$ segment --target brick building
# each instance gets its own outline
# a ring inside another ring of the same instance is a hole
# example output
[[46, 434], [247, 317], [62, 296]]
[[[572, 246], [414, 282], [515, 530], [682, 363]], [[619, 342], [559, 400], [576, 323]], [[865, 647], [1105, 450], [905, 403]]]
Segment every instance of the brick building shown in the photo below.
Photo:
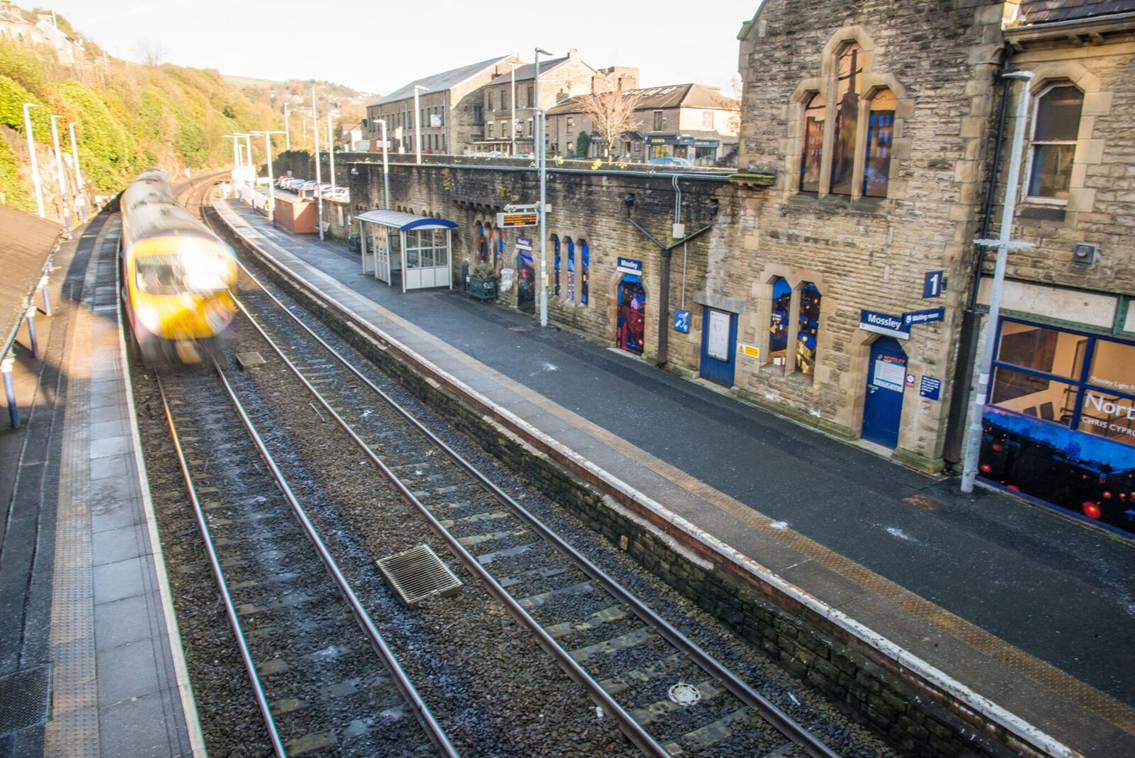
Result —
[[[527, 154], [535, 152], [534, 115], [530, 109], [535, 104], [535, 64], [515, 64], [515, 77], [510, 67], [483, 88], [485, 128], [479, 139], [474, 139], [471, 146], [474, 151], [510, 150], [512, 143], [511, 129], [515, 129], [516, 152]], [[624, 85], [632, 87], [637, 84], [638, 70], [630, 68], [595, 69], [581, 59], [576, 49], [571, 49], [567, 56], [542, 61], [540, 67], [538, 107], [549, 109], [567, 99]], [[516, 102], [513, 110], [512, 93], [514, 85]], [[515, 114], [515, 124], [511, 123]]]
[[[677, 157], [689, 160], [696, 165], [712, 165], [736, 154], [738, 143], [738, 120], [718, 88], [695, 84], [677, 84], [649, 88], [622, 90], [637, 98], [635, 127], [623, 135], [619, 144], [612, 146], [611, 155], [624, 161], [643, 162], [652, 158]], [[549, 140], [553, 150], [569, 155], [574, 154], [579, 133], [587, 133], [591, 139], [586, 157], [604, 157], [606, 147], [583, 110], [584, 97], [574, 97], [555, 106], [548, 113]]]
[[[420, 125], [422, 135], [421, 148], [423, 153], [460, 153], [474, 139], [482, 133], [484, 120], [482, 86], [510, 70], [509, 62], [520, 62], [516, 56], [502, 56], [418, 79], [367, 106], [367, 137], [372, 140], [381, 140], [380, 120], [386, 120], [391, 152], [415, 153], [416, 123]], [[415, 88], [420, 88], [418, 96], [419, 115], [416, 122], [414, 111]]]

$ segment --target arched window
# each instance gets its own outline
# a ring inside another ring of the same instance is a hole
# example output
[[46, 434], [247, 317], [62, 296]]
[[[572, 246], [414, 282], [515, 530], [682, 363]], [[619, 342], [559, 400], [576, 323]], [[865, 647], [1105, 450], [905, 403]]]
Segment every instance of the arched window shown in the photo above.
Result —
[[803, 192], [818, 192], [820, 185], [824, 123], [826, 115], [827, 101], [820, 93], [813, 93], [805, 105], [804, 116], [804, 144], [801, 165], [799, 190]]
[[883, 89], [878, 91], [871, 99], [869, 107], [868, 129], [864, 165], [863, 188], [863, 196], [885, 198], [887, 194], [887, 189], [894, 131], [896, 98], [890, 90]]
[[1050, 88], [1037, 99], [1033, 128], [1031, 160], [1028, 196], [1066, 201], [1069, 197], [1070, 183], [1083, 105], [1084, 93], [1070, 84], [1062, 84]]
[[769, 339], [768, 360], [770, 364], [783, 367], [786, 363], [787, 357], [789, 315], [791, 310], [792, 289], [784, 277], [776, 277], [771, 284], [771, 295], [772, 301], [769, 328], [770, 335]]
[[575, 244], [571, 237], [565, 237], [567, 249], [566, 273], [567, 271], [566, 290], [564, 299], [569, 302], [573, 302], [575, 298]]
[[858, 43], [852, 42], [844, 46], [839, 56], [836, 89], [836, 106], [834, 122], [834, 135], [830, 190], [831, 194], [851, 195], [854, 183], [854, 167], [859, 105], [863, 71], [863, 52]]
[[799, 322], [797, 334], [796, 359], [795, 370], [805, 375], [814, 375], [822, 296], [818, 288], [812, 282], [805, 282], [801, 288], [799, 311]]
[[554, 262], [554, 276], [553, 280], [554, 294], [558, 298], [561, 294], [561, 283], [560, 279], [561, 269], [561, 247], [558, 235], [552, 233], [551, 238], [554, 254], [553, 258]]
[[580, 240], [581, 256], [580, 300], [580, 303], [585, 305], [588, 303], [589, 289], [588, 281], [589, 279], [589, 244], [584, 240]]

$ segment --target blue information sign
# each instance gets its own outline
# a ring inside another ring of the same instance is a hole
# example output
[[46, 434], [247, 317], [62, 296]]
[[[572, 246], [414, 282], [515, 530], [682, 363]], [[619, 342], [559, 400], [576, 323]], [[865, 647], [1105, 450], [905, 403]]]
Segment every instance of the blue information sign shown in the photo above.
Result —
[[642, 261], [622, 257], [618, 257], [617, 262], [617, 270], [620, 272], [638, 275], [641, 276], [643, 268]]
[[676, 331], [684, 333], [689, 333], [690, 327], [690, 313], [687, 311], [679, 309], [675, 309], [674, 318], [674, 323], [673, 327]]
[[909, 339], [909, 327], [902, 317], [863, 309], [861, 313], [859, 328], [873, 332], [903, 339]]
[[904, 327], [908, 330], [913, 325], [940, 321], [944, 319], [944, 306], [939, 308], [907, 313], [903, 314], [903, 319]]
[[936, 298], [941, 296], [944, 282], [944, 272], [940, 271], [933, 271], [925, 273], [924, 284], [923, 298]]
[[919, 393], [921, 397], [936, 401], [940, 399], [940, 389], [942, 384], [941, 380], [933, 377], [926, 376], [922, 376], [920, 383]]

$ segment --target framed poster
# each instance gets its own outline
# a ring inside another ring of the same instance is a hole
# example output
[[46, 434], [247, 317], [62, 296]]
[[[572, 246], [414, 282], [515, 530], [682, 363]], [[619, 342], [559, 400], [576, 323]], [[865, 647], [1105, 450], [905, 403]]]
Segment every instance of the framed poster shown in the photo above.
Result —
[[730, 317], [727, 313], [715, 310], [709, 310], [708, 336], [707, 351], [708, 356], [720, 361], [728, 362], [730, 358], [729, 342], [730, 334]]

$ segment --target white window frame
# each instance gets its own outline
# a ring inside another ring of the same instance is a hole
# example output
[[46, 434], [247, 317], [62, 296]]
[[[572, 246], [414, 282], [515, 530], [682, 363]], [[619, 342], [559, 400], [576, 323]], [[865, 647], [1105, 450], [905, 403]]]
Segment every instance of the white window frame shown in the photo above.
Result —
[[1075, 149], [1072, 164], [1073, 174], [1077, 163], [1079, 136], [1083, 121], [1083, 110], [1081, 110], [1080, 123], [1077, 127], [1077, 139], [1069, 141], [1065, 140], [1036, 142], [1035, 136], [1041, 99], [1054, 89], [1064, 87], [1072, 87], [1080, 91], [1082, 98], [1086, 95], [1085, 91], [1070, 80], [1055, 80], [1045, 84], [1044, 88], [1034, 95], [1031, 105], [1031, 122], [1029, 127], [1027, 152], [1020, 191], [1025, 202], [1029, 204], [1065, 208], [1068, 204], [1068, 199], [1055, 198], [1029, 194], [1035, 150], [1036, 145], [1073, 145]]

